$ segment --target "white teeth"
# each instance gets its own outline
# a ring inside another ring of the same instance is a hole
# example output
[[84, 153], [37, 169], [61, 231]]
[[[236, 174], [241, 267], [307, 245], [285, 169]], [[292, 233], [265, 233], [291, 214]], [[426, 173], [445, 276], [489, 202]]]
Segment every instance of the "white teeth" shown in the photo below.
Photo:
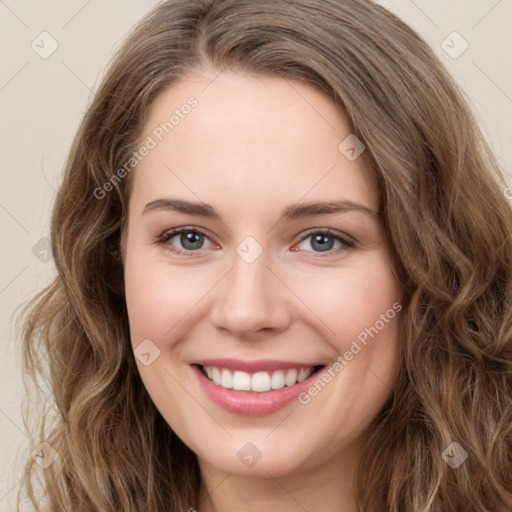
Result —
[[298, 372], [297, 380], [298, 382], [302, 382], [304, 380], [308, 377], [309, 377], [311, 373], [311, 369], [300, 369], [299, 374]]
[[225, 388], [243, 391], [267, 392], [273, 389], [277, 390], [287, 386], [291, 386], [308, 378], [314, 372], [314, 367], [285, 370], [278, 370], [271, 372], [257, 372], [253, 374], [241, 371], [233, 371], [223, 368], [204, 366], [204, 370], [209, 379], [216, 384]]
[[225, 369], [223, 369], [221, 375], [221, 386], [229, 389], [233, 387], [233, 378], [232, 374], [229, 370]]
[[298, 373], [296, 369], [292, 369], [287, 372], [285, 376], [285, 382], [286, 386], [290, 386], [295, 384], [297, 381], [297, 377]]
[[253, 374], [251, 378], [251, 390], [258, 392], [263, 392], [270, 391], [271, 387], [271, 378], [268, 372], [258, 372]]
[[212, 379], [215, 384], [220, 385], [221, 383], [221, 373], [219, 369], [215, 367], [213, 367], [212, 370]]
[[273, 372], [271, 379], [271, 388], [274, 389], [280, 389], [284, 387], [285, 385], [285, 380], [284, 371], [280, 370], [278, 370]]
[[240, 371], [235, 371], [233, 374], [233, 389], [238, 390], [247, 390], [247, 391], [251, 390], [251, 377], [248, 373]]

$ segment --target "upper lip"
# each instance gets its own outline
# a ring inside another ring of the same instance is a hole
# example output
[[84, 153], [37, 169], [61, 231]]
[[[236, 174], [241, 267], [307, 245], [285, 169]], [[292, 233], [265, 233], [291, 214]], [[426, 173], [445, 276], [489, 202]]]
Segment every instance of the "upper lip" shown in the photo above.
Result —
[[228, 358], [210, 358], [196, 361], [193, 364], [204, 366], [208, 366], [228, 369], [234, 371], [243, 371], [249, 373], [254, 373], [262, 371], [269, 371], [283, 369], [297, 369], [314, 367], [319, 366], [324, 366], [320, 363], [313, 363], [292, 361], [274, 360], [255, 360], [251, 361]]

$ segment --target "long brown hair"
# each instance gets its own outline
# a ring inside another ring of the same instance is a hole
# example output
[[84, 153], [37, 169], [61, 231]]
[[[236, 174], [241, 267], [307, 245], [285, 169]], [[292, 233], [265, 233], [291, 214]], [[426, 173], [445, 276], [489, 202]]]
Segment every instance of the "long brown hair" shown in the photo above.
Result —
[[[367, 0], [171, 0], [158, 4], [138, 25], [116, 54], [75, 136], [53, 212], [51, 240], [58, 276], [28, 304], [24, 312], [23, 351], [25, 370], [35, 383], [49, 376], [54, 403], [25, 413], [27, 417], [41, 416], [38, 432], [33, 434], [34, 446], [45, 441], [60, 457], [44, 470], [29, 456], [23, 485], [37, 511], [185, 511], [197, 506], [200, 478], [196, 455], [175, 435], [154, 406], [140, 378], [131, 348], [124, 294], [121, 240], [126, 224], [130, 177], [113, 179], [136, 149], [141, 128], [156, 97], [175, 81], [198, 69], [235, 70], [307, 82], [326, 94], [349, 119], [354, 134], [366, 144], [366, 157], [379, 192], [385, 235], [390, 248], [393, 268], [403, 288], [400, 373], [395, 390], [376, 420], [376, 426], [359, 464], [357, 496], [361, 512], [512, 511], [512, 210], [503, 193], [504, 177], [459, 90], [430, 47], [410, 28], [387, 10]], [[442, 453], [455, 442], [469, 455], [457, 469], [446, 463]], [[45, 497], [36, 497], [32, 480], [41, 476]]]

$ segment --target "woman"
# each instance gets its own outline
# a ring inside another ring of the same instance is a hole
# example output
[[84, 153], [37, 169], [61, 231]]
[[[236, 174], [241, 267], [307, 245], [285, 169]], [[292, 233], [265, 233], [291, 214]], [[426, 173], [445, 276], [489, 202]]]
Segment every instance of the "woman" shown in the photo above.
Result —
[[[462, 96], [441, 63], [417, 34], [386, 10], [366, 0], [233, 1], [172, 0], [159, 4], [137, 27], [116, 56], [75, 137], [52, 217], [52, 248], [59, 276], [31, 304], [24, 331], [26, 372], [33, 377], [41, 369], [37, 343], [44, 343], [57, 411], [53, 429], [39, 442], [59, 456], [43, 470], [49, 510], [228, 511], [232, 510], [399, 511], [509, 511], [512, 506], [512, 464], [510, 428], [512, 417], [512, 212], [503, 191], [504, 179]], [[39, 467], [29, 459], [25, 483], [36, 506], [30, 479]]]

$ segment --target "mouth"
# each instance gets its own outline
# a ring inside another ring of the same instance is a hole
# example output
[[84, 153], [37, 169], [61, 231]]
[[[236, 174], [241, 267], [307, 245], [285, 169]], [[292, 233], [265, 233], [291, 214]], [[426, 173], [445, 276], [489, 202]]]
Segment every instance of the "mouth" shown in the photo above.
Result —
[[281, 389], [287, 387], [291, 387], [302, 382], [323, 369], [326, 365], [319, 365], [306, 367], [286, 368], [269, 371], [248, 372], [240, 370], [234, 370], [220, 366], [198, 365], [197, 366], [206, 378], [218, 386], [235, 391], [242, 391], [252, 393], [265, 393]]
[[208, 399], [226, 411], [239, 415], [250, 416], [263, 416], [271, 414], [290, 405], [318, 379], [321, 372], [326, 368], [326, 364], [310, 365], [303, 362], [265, 361], [252, 362], [229, 359], [211, 359], [189, 364], [199, 382], [200, 386]]

